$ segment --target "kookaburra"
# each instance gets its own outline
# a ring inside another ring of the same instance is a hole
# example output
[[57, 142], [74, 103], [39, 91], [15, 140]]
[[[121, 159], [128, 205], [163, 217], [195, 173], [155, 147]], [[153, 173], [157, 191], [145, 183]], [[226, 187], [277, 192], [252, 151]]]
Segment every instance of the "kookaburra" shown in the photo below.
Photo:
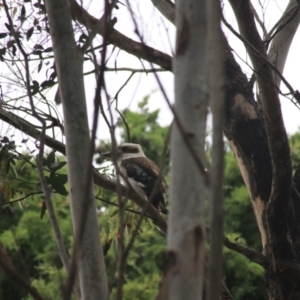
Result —
[[[141, 195], [145, 196], [148, 200], [150, 199], [153, 206], [158, 209], [164, 212], [165, 200], [165, 195], [166, 189], [163, 183], [159, 168], [155, 163], [146, 157], [140, 145], [138, 144], [127, 143], [123, 143], [116, 148], [116, 153], [117, 163], [119, 170], [122, 174], [128, 181], [134, 190]], [[102, 153], [101, 156], [108, 158], [112, 158], [112, 152]]]

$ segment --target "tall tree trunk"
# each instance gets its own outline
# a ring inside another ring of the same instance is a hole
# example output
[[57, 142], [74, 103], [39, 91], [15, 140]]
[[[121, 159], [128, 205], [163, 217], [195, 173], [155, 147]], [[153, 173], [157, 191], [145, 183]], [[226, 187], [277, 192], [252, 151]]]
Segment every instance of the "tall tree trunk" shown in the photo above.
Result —
[[207, 31], [205, 1], [189, 0], [176, 1], [176, 24], [177, 28], [176, 55], [174, 59], [175, 87], [175, 108], [176, 114], [171, 139], [171, 150], [172, 178], [169, 223], [167, 240], [168, 254], [164, 280], [167, 285], [169, 299], [202, 299], [205, 252], [204, 201], [206, 193], [205, 175], [203, 167], [205, 160], [204, 152], [205, 144], [206, 120], [208, 101], [206, 91], [206, 29]]
[[[259, 97], [258, 102], [254, 102], [251, 89], [245, 77], [237, 74], [242, 73], [235, 67], [227, 70], [227, 74], [233, 79], [228, 85], [227, 94], [227, 106], [229, 119], [225, 127], [237, 158], [250, 194], [262, 237], [264, 252], [268, 260], [266, 268], [266, 278], [268, 289], [269, 299], [300, 299], [299, 244], [299, 233], [295, 229], [298, 223], [296, 207], [291, 196], [292, 173], [289, 147], [287, 137], [282, 118], [278, 91], [273, 73], [274, 68], [270, 63], [266, 52], [265, 45], [258, 33], [250, 6], [249, 1], [229, 0], [232, 6], [236, 16], [243, 41], [248, 52], [254, 69], [259, 90]], [[286, 53], [282, 53], [282, 59], [285, 60]], [[280, 65], [281, 71], [284, 66]]]
[[[47, 0], [46, 3], [54, 52], [55, 56], [55, 61], [64, 113], [69, 186], [70, 188], [72, 219], [75, 236], [79, 234], [80, 229], [79, 224], [84, 225], [84, 231], [80, 246], [80, 254], [78, 261], [80, 286], [83, 300], [104, 300], [108, 299], [108, 292], [104, 260], [102, 248], [100, 243], [99, 228], [97, 221], [95, 199], [94, 199], [92, 182], [89, 182], [88, 189], [85, 186], [88, 174], [89, 154], [90, 141], [83, 78], [83, 55], [77, 47], [75, 43], [70, 10], [69, 1], [65, 0]], [[89, 205], [84, 224], [81, 224], [82, 212], [84, 205]], [[84, 192], [88, 190], [87, 195]]]
[[210, 199], [209, 203], [210, 207], [210, 241], [209, 258], [207, 294], [206, 300], [211, 300], [220, 299], [221, 291], [221, 285], [223, 274], [223, 252], [224, 230], [223, 226], [224, 220], [224, 198], [223, 194], [224, 160], [224, 152], [223, 129], [225, 114], [224, 87], [224, 63], [223, 59], [224, 47], [224, 43], [221, 28], [221, 8], [219, 0], [207, 0], [208, 16], [208, 58], [209, 64], [207, 68], [209, 88], [208, 92], [213, 121], [212, 136], [212, 160], [210, 172]]

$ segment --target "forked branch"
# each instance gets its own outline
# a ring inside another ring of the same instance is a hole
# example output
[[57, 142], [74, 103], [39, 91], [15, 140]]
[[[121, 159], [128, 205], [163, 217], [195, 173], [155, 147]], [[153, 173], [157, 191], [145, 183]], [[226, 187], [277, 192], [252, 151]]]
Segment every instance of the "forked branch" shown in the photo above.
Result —
[[[238, 0], [229, 0], [234, 11], [239, 27], [240, 32], [243, 38], [247, 40], [246, 48], [249, 54], [252, 64], [257, 75], [257, 79], [267, 132], [272, 164], [272, 172], [273, 178], [268, 213], [270, 228], [270, 232], [272, 236], [272, 242], [284, 242], [286, 246], [288, 245], [287, 234], [287, 224], [289, 204], [289, 198], [291, 186], [292, 174], [289, 144], [283, 121], [279, 97], [273, 76], [272, 70], [251, 47], [254, 47], [266, 59], [268, 59], [264, 43], [261, 38], [256, 27], [253, 14], [250, 8], [249, 0], [242, 1]], [[253, 46], [249, 47], [248, 43]]]

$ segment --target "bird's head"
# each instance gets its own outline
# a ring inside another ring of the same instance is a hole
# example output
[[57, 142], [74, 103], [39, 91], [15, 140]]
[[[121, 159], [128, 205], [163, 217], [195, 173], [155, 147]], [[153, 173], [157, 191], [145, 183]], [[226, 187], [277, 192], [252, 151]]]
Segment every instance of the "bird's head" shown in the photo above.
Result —
[[[125, 158], [141, 157], [145, 157], [145, 155], [140, 145], [138, 144], [128, 143], [124, 143], [117, 146], [116, 151], [116, 155], [118, 160], [127, 159]], [[109, 152], [105, 153], [101, 153], [101, 156], [107, 158], [107, 159], [111, 159], [113, 154], [112, 152]]]

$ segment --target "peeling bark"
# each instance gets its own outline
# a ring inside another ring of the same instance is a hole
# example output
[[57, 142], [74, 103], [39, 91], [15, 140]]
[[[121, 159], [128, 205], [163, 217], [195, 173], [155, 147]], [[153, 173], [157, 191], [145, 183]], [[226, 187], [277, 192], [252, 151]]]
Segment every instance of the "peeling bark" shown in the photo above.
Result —
[[[251, 59], [255, 71], [260, 94], [257, 105], [254, 105], [258, 117], [253, 119], [249, 118], [247, 122], [243, 121], [243, 125], [255, 127], [258, 134], [250, 137], [249, 142], [255, 146], [255, 140], [250, 141], [254, 136], [258, 146], [247, 152], [247, 148], [240, 149], [235, 145], [243, 163], [247, 167], [250, 157], [250, 163], [252, 158], [257, 170], [263, 165], [262, 173], [249, 172], [253, 177], [243, 175], [251, 195], [252, 200], [256, 195], [255, 203], [253, 200], [255, 214], [258, 221], [264, 244], [264, 251], [270, 263], [266, 269], [266, 278], [268, 289], [269, 299], [299, 299], [300, 291], [300, 278], [299, 257], [296, 242], [298, 235], [295, 231], [295, 207], [291, 201], [291, 188], [292, 176], [290, 154], [287, 136], [283, 123], [278, 93], [272, 71], [264, 45], [257, 31], [251, 9], [248, 1], [230, 0], [238, 22], [241, 34], [245, 42], [245, 46]], [[236, 144], [236, 138], [232, 138], [233, 143]], [[258, 149], [262, 151], [256, 152], [252, 150]], [[258, 181], [257, 174], [262, 180]], [[242, 152], [247, 154], [244, 158]], [[248, 135], [251, 130], [246, 130]], [[253, 117], [253, 113], [247, 114]], [[241, 134], [242, 125], [239, 129]], [[268, 157], [267, 161], [262, 158]], [[250, 170], [253, 165], [249, 164]], [[244, 110], [243, 115], [247, 115]]]
[[[224, 42], [227, 46], [224, 56], [225, 63], [226, 115], [224, 131], [235, 154], [244, 180], [248, 189], [262, 239], [262, 244], [267, 257], [262, 261], [266, 271], [266, 278], [269, 294], [269, 299], [300, 299], [300, 236], [300, 166], [295, 172], [292, 185], [290, 166], [289, 151], [282, 122], [277, 90], [278, 79], [273, 80], [274, 75], [266, 63], [268, 59], [275, 63], [281, 73], [289, 47], [299, 22], [299, 2], [295, 0], [290, 1], [287, 10], [292, 7], [295, 11], [295, 18], [275, 35], [268, 56], [264, 44], [257, 33], [251, 10], [247, 8], [248, 0], [231, 0], [236, 9], [243, 9], [243, 15], [237, 18], [243, 27], [240, 31], [255, 51], [248, 46], [248, 51], [252, 53], [253, 64], [259, 80], [261, 100], [255, 101], [252, 88], [233, 56], [225, 38]], [[137, 57], [158, 65], [168, 70], [172, 69], [171, 57], [166, 54], [128, 38], [111, 27], [109, 39], [111, 43], [123, 50]], [[170, 279], [181, 265], [179, 253], [170, 248], [167, 257], [167, 262], [163, 284], [167, 287], [160, 289], [162, 299], [168, 299], [168, 294]], [[193, 224], [187, 231], [188, 238], [177, 244], [183, 247], [188, 241], [193, 247], [188, 252], [192, 258], [196, 259], [197, 247], [202, 247], [202, 239], [198, 225]], [[98, 20], [91, 16], [75, 1], [71, 0], [71, 8], [74, 19], [91, 29], [93, 29]], [[190, 28], [187, 22], [183, 27], [177, 50], [177, 54], [185, 55], [189, 45], [189, 39], [183, 34]], [[174, 5], [170, 4], [168, 0], [152, 0], [164, 15], [169, 14], [172, 22]], [[115, 192], [115, 184], [99, 176], [95, 176], [95, 183]], [[160, 225], [166, 233], [166, 224], [150, 207], [148, 212]], [[16, 122], [14, 126], [34, 136], [38, 134], [32, 129]], [[46, 136], [46, 143], [64, 151], [64, 149], [52, 139]], [[277, 26], [285, 22], [285, 15]], [[103, 28], [99, 28], [99, 34], [103, 34]], [[130, 198], [135, 199], [136, 195], [131, 193]], [[288, 31], [288, 43], [285, 35]], [[4, 119], [8, 116], [4, 115], [0, 117]], [[142, 203], [137, 198], [136, 203]], [[129, 192], [124, 189], [124, 193]], [[271, 199], [273, 203], [269, 205]]]
[[236, 157], [245, 183], [248, 189], [261, 235], [263, 248], [266, 244], [267, 238], [265, 212], [271, 191], [272, 177], [271, 161], [267, 139], [267, 135], [262, 114], [257, 103], [255, 102], [252, 88], [247, 79], [236, 62], [228, 46], [225, 53], [226, 69], [225, 67], [226, 76], [226, 118], [224, 126], [224, 132], [230, 143], [232, 149]]

